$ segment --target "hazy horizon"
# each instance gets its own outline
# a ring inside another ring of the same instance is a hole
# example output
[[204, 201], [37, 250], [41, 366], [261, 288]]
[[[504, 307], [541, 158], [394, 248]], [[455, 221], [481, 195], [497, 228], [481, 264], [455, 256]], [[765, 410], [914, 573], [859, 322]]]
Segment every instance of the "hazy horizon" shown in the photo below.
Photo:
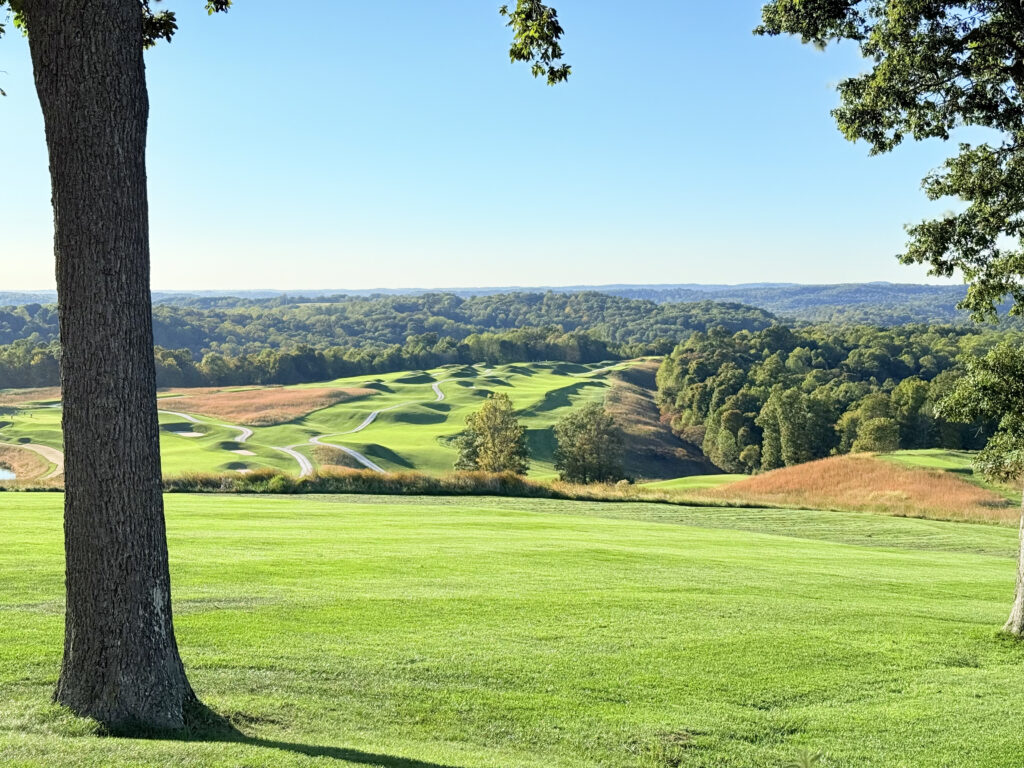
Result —
[[[757, 281], [738, 283], [635, 283], [627, 282], [591, 284], [569, 284], [442, 285], [431, 285], [388, 287], [379, 285], [366, 288], [339, 287], [317, 288], [306, 287], [284, 288], [273, 288], [265, 286], [246, 287], [232, 286], [222, 288], [202, 287], [167, 287], [153, 286], [151, 290], [156, 294], [187, 293], [224, 293], [228, 292], [321, 295], [376, 292], [398, 294], [409, 292], [526, 291], [550, 290], [559, 291], [600, 291], [604, 289], [635, 290], [686, 289], [713, 291], [763, 288], [856, 286], [865, 285], [927, 287], [955, 287], [965, 285], [958, 280], [945, 280], [940, 282], [888, 281], [878, 280], [874, 281], [852, 281], [824, 283]], [[33, 294], [56, 293], [56, 288], [10, 288], [2, 287], [0, 294]]]
[[[924, 199], [919, 182], [950, 150], [940, 142], [908, 144], [892, 156], [870, 158], [866, 147], [844, 141], [828, 112], [838, 103], [834, 84], [864, 67], [855, 48], [841, 45], [819, 53], [792, 39], [756, 38], [761, 0], [709, 5], [655, 2], [645, 14], [625, 14], [608, 0], [565, 0], [558, 5], [572, 79], [552, 89], [508, 61], [509, 33], [493, 4], [469, 0], [414, 5], [315, 3], [317, 25], [266, 0], [250, 0], [211, 18], [199, 3], [176, 3], [180, 29], [173, 42], [147, 53], [151, 113], [148, 154], [154, 286], [204, 285], [213, 290], [303, 289], [313, 282], [365, 290], [398, 284], [464, 286], [758, 282], [931, 282], [923, 268], [900, 265], [894, 257], [905, 244], [904, 225], [949, 208]], [[6, 159], [5, 179], [18, 193], [5, 202], [4, 287], [10, 291], [53, 288], [52, 223], [47, 156], [26, 41], [10, 33], [0, 48], [0, 130], [18, 142]]]

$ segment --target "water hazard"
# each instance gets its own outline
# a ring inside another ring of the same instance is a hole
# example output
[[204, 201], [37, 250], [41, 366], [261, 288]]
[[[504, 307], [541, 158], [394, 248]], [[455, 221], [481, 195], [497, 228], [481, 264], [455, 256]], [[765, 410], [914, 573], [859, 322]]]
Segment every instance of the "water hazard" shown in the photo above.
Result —
[[0, 481], [5, 480], [12, 480], [16, 479], [15, 473], [6, 468], [0, 467]]

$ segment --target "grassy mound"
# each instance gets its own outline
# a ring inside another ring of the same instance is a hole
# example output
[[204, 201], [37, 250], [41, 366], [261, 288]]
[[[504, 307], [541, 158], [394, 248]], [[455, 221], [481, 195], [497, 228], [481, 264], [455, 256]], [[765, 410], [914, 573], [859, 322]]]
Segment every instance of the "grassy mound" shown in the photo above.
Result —
[[707, 492], [710, 497], [737, 501], [873, 512], [902, 516], [950, 520], [1014, 524], [1020, 516], [1016, 507], [1003, 496], [968, 482], [943, 470], [905, 466], [870, 455], [857, 454], [835, 457], [765, 473]]

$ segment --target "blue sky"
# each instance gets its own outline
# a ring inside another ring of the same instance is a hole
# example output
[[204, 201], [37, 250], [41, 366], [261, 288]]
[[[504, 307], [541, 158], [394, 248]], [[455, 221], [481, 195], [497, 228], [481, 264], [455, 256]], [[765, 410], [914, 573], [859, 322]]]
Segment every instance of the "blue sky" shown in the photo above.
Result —
[[[845, 142], [829, 116], [838, 80], [863, 68], [853, 48], [817, 52], [791, 39], [755, 38], [760, 2], [557, 0], [573, 77], [565, 86], [550, 88], [507, 59], [508, 33], [496, 11], [501, 0], [444, 0], [440, 2], [311, 0], [295, 5], [265, 0], [239, 0], [227, 16], [206, 17], [201, 0], [167, 0], [179, 16], [179, 36], [147, 54], [151, 109], [149, 155], [154, 289], [414, 287], [709, 282], [923, 282], [925, 270], [899, 265], [894, 257], [904, 242], [903, 225], [950, 207], [926, 202], [918, 185], [949, 149], [938, 143], [907, 145], [891, 156], [870, 158], [866, 147]], [[26, 41], [13, 33], [0, 41], [0, 132], [6, 138], [2, 290], [52, 288], [52, 225], [42, 121], [33, 88]]]

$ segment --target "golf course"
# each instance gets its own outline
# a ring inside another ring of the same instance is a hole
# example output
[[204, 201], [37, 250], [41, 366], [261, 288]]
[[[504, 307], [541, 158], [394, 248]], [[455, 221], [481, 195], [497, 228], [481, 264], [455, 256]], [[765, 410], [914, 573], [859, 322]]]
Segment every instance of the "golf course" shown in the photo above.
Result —
[[0, 617], [0, 764], [20, 766], [285, 766], [340, 765], [421, 768], [780, 766], [820, 752], [825, 766], [1018, 766], [1024, 742], [1015, 714], [1024, 706], [1024, 663], [1016, 643], [997, 634], [1013, 591], [1016, 532], [1010, 528], [830, 512], [500, 499], [169, 495], [167, 501], [176, 631], [197, 696], [222, 720], [170, 739], [94, 738], [97, 726], [49, 703], [60, 664], [64, 607], [60, 494], [0, 493]]
[[[437, 474], [451, 471], [458, 455], [451, 440], [464, 429], [466, 418], [493, 392], [503, 392], [511, 398], [529, 435], [532, 460], [530, 475], [542, 479], [554, 476], [552, 426], [562, 415], [585, 402], [603, 402], [615, 372], [631, 366], [633, 361], [604, 364], [537, 363], [496, 366], [448, 366], [428, 371], [407, 371], [370, 378], [361, 377], [288, 387], [257, 387], [162, 390], [158, 400], [164, 473], [170, 476], [188, 472], [244, 472], [265, 467], [306, 476], [322, 465], [372, 469], [379, 472], [414, 470]], [[12, 449], [61, 448], [60, 404], [52, 390], [40, 390], [37, 398], [21, 392], [18, 404], [7, 406], [0, 418], [0, 443]], [[53, 474], [55, 461], [45, 472]]]

